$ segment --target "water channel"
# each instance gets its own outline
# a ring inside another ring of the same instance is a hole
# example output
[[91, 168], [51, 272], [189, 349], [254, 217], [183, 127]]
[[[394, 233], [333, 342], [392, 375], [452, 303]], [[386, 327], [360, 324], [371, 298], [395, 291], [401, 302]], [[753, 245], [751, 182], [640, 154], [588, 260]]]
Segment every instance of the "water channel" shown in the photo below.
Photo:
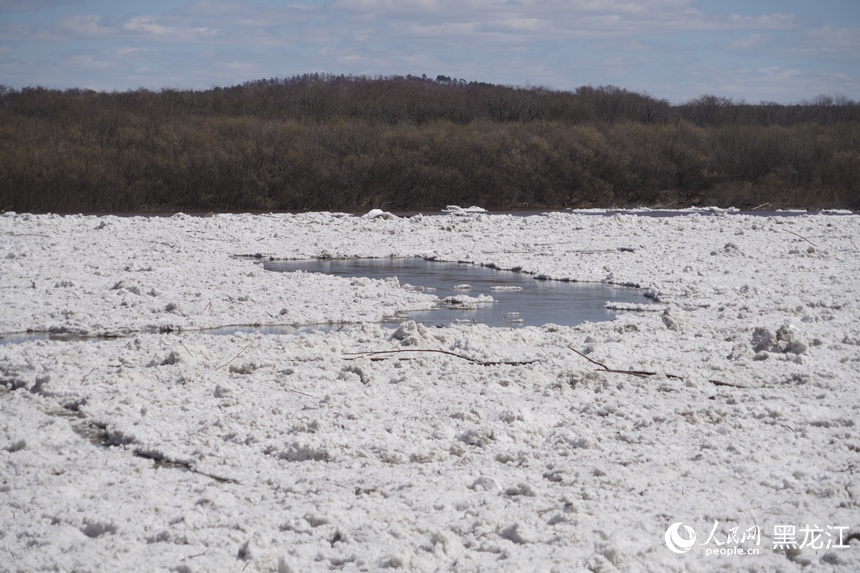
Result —
[[440, 298], [442, 302], [437, 309], [412, 312], [398, 319], [408, 319], [432, 325], [446, 325], [457, 322], [480, 323], [495, 327], [535, 326], [550, 323], [568, 326], [614, 319], [618, 311], [605, 308], [606, 302], [645, 304], [650, 302], [639, 289], [601, 284], [536, 279], [534, 275], [465, 263], [431, 261], [418, 258], [387, 258], [383, 259], [330, 259], [266, 262], [263, 267], [269, 271], [292, 272], [296, 271], [317, 272], [347, 277], [366, 277], [380, 279], [396, 277], [401, 285], [411, 285]]

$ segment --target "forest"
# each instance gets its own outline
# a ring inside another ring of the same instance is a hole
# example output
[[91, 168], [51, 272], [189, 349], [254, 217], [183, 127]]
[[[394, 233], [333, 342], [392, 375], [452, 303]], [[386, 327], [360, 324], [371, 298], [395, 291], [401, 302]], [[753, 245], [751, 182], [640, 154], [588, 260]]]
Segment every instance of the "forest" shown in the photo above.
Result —
[[678, 104], [614, 86], [584, 86], [572, 91], [487, 84], [437, 76], [356, 76], [308, 74], [199, 91], [174, 89], [101, 92], [82, 89], [12, 88], [0, 85], [0, 211], [72, 213], [335, 211], [359, 212], [373, 208], [395, 211], [438, 210], [450, 204], [475, 205], [494, 210], [614, 207], [679, 208], [693, 206], [737, 207], [742, 209], [827, 208], [860, 209], [860, 102], [824, 95], [792, 105], [763, 102], [754, 104], [709, 94]]

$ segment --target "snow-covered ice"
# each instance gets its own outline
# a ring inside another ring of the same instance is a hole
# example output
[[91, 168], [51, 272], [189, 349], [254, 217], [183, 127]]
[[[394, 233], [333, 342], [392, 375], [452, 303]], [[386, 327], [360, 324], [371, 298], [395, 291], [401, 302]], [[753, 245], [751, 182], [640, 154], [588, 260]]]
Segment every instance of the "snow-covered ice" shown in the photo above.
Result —
[[[0, 333], [36, 331], [117, 338], [40, 340], [0, 345], [0, 571], [284, 571], [400, 569], [414, 571], [860, 571], [860, 440], [856, 419], [860, 401], [860, 217], [846, 214], [768, 217], [713, 211], [670, 217], [565, 213], [520, 217], [469, 209], [403, 219], [381, 211], [362, 218], [340, 214], [108, 217], [7, 214], [0, 216]], [[394, 331], [375, 322], [408, 309], [431, 308], [437, 298], [395, 281], [264, 271], [259, 261], [274, 258], [418, 256], [515, 268], [543, 277], [639, 286], [659, 305], [625, 307], [612, 322], [495, 329], [468, 323], [433, 329], [406, 320]], [[338, 330], [293, 335], [205, 334], [213, 326], [347, 324]]]

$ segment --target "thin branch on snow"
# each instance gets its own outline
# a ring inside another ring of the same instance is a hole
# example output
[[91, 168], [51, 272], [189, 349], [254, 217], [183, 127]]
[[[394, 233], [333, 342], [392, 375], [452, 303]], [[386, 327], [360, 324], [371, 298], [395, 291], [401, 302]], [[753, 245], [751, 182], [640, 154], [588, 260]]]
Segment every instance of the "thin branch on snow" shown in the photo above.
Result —
[[300, 391], [285, 385], [285, 389], [291, 392], [308, 397], [314, 398], [317, 397], [311, 394]]
[[[623, 370], [611, 369], [604, 364], [592, 359], [584, 354], [578, 351], [568, 344], [568, 348], [580, 356], [592, 363], [600, 367], [606, 372], [626, 374], [641, 377], [653, 376], [658, 374], [657, 372], [633, 370]], [[682, 379], [682, 377], [672, 374], [664, 373], [665, 376], [672, 379]]]
[[223, 364], [214, 369], [217, 370], [224, 367], [231, 363], [249, 348], [254, 342], [253, 340], [252, 342], [247, 345], [237, 354], [231, 359]]
[[158, 464], [182, 467], [188, 471], [201, 475], [222, 483], [239, 483], [236, 479], [230, 478], [215, 475], [198, 469], [190, 462], [179, 460], [171, 459], [164, 456], [159, 452], [155, 452], [143, 449], [136, 449], [132, 452], [135, 456], [151, 460]]
[[809, 243], [813, 246], [817, 248], [817, 245], [805, 237], [797, 233], [787, 229], [783, 229], [787, 232], [796, 236], [805, 241]]
[[739, 385], [726, 382], [714, 379], [710, 379], [707, 381], [717, 386], [724, 386], [738, 388], [746, 388], [746, 386]]
[[184, 343], [180, 340], [179, 343], [192, 357], [194, 357], [193, 353], [186, 347]]
[[[632, 375], [638, 377], [645, 377], [657, 375], [661, 373], [651, 371], [629, 370], [623, 370], [611, 369], [604, 364], [591, 358], [569, 345], [568, 346], [569, 349], [578, 355], [584, 358], [590, 362], [600, 367], [606, 372]], [[724, 386], [738, 388], [746, 388], [746, 386], [738, 385], [714, 379], [709, 379], [708, 382], [717, 386]], [[666, 373], [662, 374], [670, 379], [683, 380], [682, 376]]]
[[[523, 361], [483, 361], [449, 351], [438, 349], [396, 349], [398, 350], [378, 351], [355, 353], [347, 353], [349, 361], [362, 357], [369, 357], [371, 361], [380, 361], [391, 357], [385, 354], [395, 354], [416, 352], [437, 353], [453, 356], [477, 364], [484, 366], [501, 365], [507, 365], [520, 366], [540, 362], [542, 359], [538, 359]], [[402, 357], [399, 359], [410, 359], [415, 357]]]

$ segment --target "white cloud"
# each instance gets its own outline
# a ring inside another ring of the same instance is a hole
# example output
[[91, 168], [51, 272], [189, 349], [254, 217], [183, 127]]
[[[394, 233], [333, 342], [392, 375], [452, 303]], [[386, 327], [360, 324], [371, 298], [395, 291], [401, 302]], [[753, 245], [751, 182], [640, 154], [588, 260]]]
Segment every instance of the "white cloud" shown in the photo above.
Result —
[[128, 31], [145, 34], [154, 39], [171, 42], [188, 42], [211, 41], [218, 34], [218, 30], [207, 27], [175, 26], [162, 24], [156, 16], [136, 16], [123, 23], [122, 28]]
[[[388, 14], [395, 13], [416, 13], [437, 12], [450, 7], [450, 3], [445, 0], [338, 0], [332, 3], [332, 8], [343, 9], [353, 11], [378, 13], [382, 11]], [[466, 0], [458, 5], [460, 8], [472, 2]]]
[[768, 34], [751, 34], [744, 38], [735, 41], [728, 44], [727, 48], [734, 50], [747, 50], [760, 49], [767, 45], [771, 42], [772, 35]]
[[[459, 36], [473, 33], [479, 28], [480, 24], [476, 22], [444, 22], [446, 23], [432, 24], [411, 23], [403, 27], [404, 34], [422, 36], [440, 37]], [[373, 35], [367, 34], [366, 37], [371, 40]]]
[[546, 28], [546, 23], [536, 18], [507, 18], [505, 19], [497, 20], [491, 23], [493, 28], [515, 32], [530, 32], [528, 33], [538, 32]]
[[121, 59], [133, 57], [140, 57], [152, 52], [151, 50], [145, 48], [133, 47], [126, 47], [124, 48], [119, 48], [110, 52], [114, 56]]
[[48, 10], [60, 6], [77, 4], [76, 0], [0, 0], [0, 12], [36, 12]]
[[0, 41], [9, 42], [23, 41], [33, 37], [32, 31], [32, 27], [26, 24], [14, 24], [6, 25], [0, 24]]
[[669, 11], [675, 11], [689, 7], [693, 4], [690, 0], [639, 0], [635, 1], [613, 0], [578, 0], [571, 2], [561, 2], [560, 5], [566, 5], [579, 10], [604, 13], [609, 12], [613, 13], [648, 14], [656, 12]]
[[786, 13], [779, 13], [750, 16], [733, 13], [728, 16], [728, 23], [735, 29], [772, 29], [776, 30], [780, 29], [784, 30], [797, 28], [800, 24], [797, 18], [794, 14]]
[[100, 59], [87, 55], [74, 55], [66, 58], [66, 64], [71, 67], [84, 70], [88, 69], [103, 70], [115, 67], [115, 64], [111, 61]]
[[775, 79], [785, 79], [801, 75], [801, 71], [797, 69], [782, 69], [776, 66], [771, 66], [769, 67], [756, 69], [758, 72], [768, 78]]
[[231, 73], [236, 77], [245, 78], [250, 78], [259, 77], [266, 72], [257, 64], [245, 61], [228, 61], [221, 64], [224, 70]]
[[540, 2], [529, 0], [338, 0], [329, 6], [330, 25], [340, 29], [358, 21], [373, 32], [364, 36], [380, 40], [403, 40], [405, 35], [414, 35], [424, 38], [456, 43], [461, 48], [481, 44], [490, 50], [489, 42], [495, 42], [493, 49], [505, 51], [508, 44], [534, 39], [550, 41], [602, 40], [615, 41], [620, 39], [698, 31], [714, 33], [749, 30], [778, 31], [798, 28], [799, 22], [794, 15], [781, 13], [754, 15], [703, 12], [690, 0], [551, 0]]
[[838, 28], [826, 26], [809, 31], [805, 35], [805, 49], [817, 52], [827, 57], [834, 57], [847, 58], [856, 60], [860, 59], [860, 28]]
[[65, 18], [59, 22], [58, 28], [74, 36], [89, 38], [98, 38], [111, 36], [114, 32], [113, 27], [100, 25], [103, 17], [96, 15], [74, 15]]

